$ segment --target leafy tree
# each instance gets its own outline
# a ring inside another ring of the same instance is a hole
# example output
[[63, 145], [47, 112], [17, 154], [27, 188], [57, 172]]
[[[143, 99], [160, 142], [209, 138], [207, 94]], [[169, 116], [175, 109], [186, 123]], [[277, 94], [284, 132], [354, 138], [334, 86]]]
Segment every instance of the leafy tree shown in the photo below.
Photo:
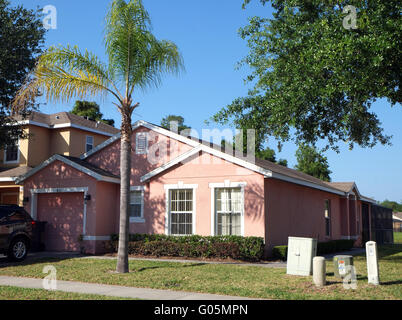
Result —
[[[281, 159], [277, 160], [276, 158], [276, 154], [274, 150], [268, 147], [264, 148], [260, 145], [256, 144], [255, 153], [255, 157], [275, 163], [279, 164], [286, 167], [288, 166], [288, 163], [286, 159]], [[230, 143], [223, 139], [221, 142], [221, 148], [225, 150], [226, 144], [229, 144], [231, 149], [234, 150], [235, 148], [236, 143], [234, 142]], [[246, 140], [243, 140], [244, 145], [243, 148], [243, 152], [246, 153], [247, 151], [247, 147]], [[234, 136], [234, 141], [235, 141], [235, 137]]]
[[[0, 148], [12, 143], [17, 137], [24, 138], [25, 136], [22, 129], [10, 117], [10, 104], [15, 95], [23, 83], [30, 69], [34, 68], [36, 56], [41, 53], [45, 34], [41, 18], [41, 13], [38, 11], [25, 9], [21, 6], [14, 7], [10, 7], [8, 1], [4, 0], [0, 0]], [[33, 108], [34, 104], [27, 104], [26, 108], [20, 111], [24, 116], [29, 108]]]
[[301, 144], [296, 152], [297, 164], [295, 167], [295, 169], [315, 177], [325, 181], [331, 181], [330, 174], [333, 173], [329, 170], [329, 166], [327, 158], [319, 152], [315, 149], [317, 148], [303, 144]]
[[178, 127], [178, 131], [179, 133], [186, 129], [190, 129], [192, 128], [184, 124], [184, 119], [182, 116], [174, 115], [168, 115], [161, 120], [161, 126], [166, 129], [170, 130], [170, 126], [171, 122], [177, 122]]
[[392, 212], [402, 212], [402, 201], [399, 203], [395, 201], [394, 201], [387, 200], [387, 199], [382, 202], [380, 202], [380, 205], [391, 209], [394, 211]]
[[133, 112], [140, 104], [135, 102], [133, 95], [135, 90], [146, 89], [152, 86], [158, 86], [161, 82], [161, 75], [168, 73], [176, 73], [182, 69], [182, 59], [177, 47], [174, 43], [164, 40], [158, 40], [151, 32], [151, 25], [149, 16], [143, 5], [141, 0], [131, 0], [127, 3], [123, 0], [113, 0], [106, 16], [105, 41], [108, 64], [103, 63], [93, 54], [87, 51], [83, 52], [77, 47], [67, 46], [52, 46], [41, 56], [29, 82], [22, 88], [13, 103], [15, 109], [25, 105], [25, 101], [40, 90], [44, 92], [48, 100], [57, 101], [67, 101], [74, 97], [84, 100], [87, 96], [105, 96], [109, 94], [115, 99], [114, 103], [122, 117], [121, 128], [121, 150], [120, 173], [121, 177], [120, 200], [120, 224], [118, 257], [116, 270], [120, 273], [125, 273], [129, 271], [128, 259], [129, 205], [131, 163], [132, 117]]
[[95, 102], [83, 101], [77, 100], [75, 103], [71, 113], [84, 117], [87, 117], [95, 121], [99, 121], [109, 125], [114, 126], [114, 122], [115, 123], [113, 119], [103, 119], [103, 115], [100, 111], [100, 109], [99, 105]]
[[[250, 49], [249, 55], [243, 59], [242, 64], [247, 65], [252, 71], [247, 80], [254, 85], [248, 97], [238, 99], [215, 115], [215, 120], [223, 122], [234, 118], [236, 122], [247, 119], [264, 133], [275, 137], [280, 141], [287, 141], [293, 138], [298, 143], [314, 144], [320, 139], [327, 139], [327, 146], [339, 151], [339, 142], [347, 142], [352, 149], [355, 143], [363, 147], [371, 147], [378, 143], [385, 144], [390, 143], [390, 136], [386, 135], [376, 114], [371, 109], [372, 102], [385, 97], [391, 105], [401, 104], [402, 36], [402, 2], [394, 0], [385, 1], [371, 0], [365, 1], [351, 0], [345, 1], [331, 0], [325, 1], [269, 0], [259, 0], [264, 4], [270, 2], [274, 10], [273, 18], [253, 17], [249, 19], [249, 24], [239, 31], [241, 37], [247, 41]], [[357, 8], [357, 29], [344, 29], [344, 20], [349, 21], [348, 13], [342, 13], [347, 4]], [[245, 0], [243, 6], [252, 1]]]

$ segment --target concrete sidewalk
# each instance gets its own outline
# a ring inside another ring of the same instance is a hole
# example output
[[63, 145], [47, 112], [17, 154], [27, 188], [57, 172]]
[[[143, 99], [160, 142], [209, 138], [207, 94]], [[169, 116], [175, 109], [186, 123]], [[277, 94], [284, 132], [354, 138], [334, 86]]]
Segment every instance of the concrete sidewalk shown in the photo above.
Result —
[[[255, 300], [253, 299], [234, 296], [230, 296], [210, 294], [186, 292], [182, 291], [163, 290], [155, 289], [130, 287], [98, 284], [77, 282], [73, 281], [65, 281], [57, 280], [57, 290], [60, 291], [87, 294], [93, 294], [125, 298], [130, 298], [148, 300]], [[39, 279], [16, 277], [0, 276], [0, 286], [11, 286], [24, 288], [43, 289], [43, 279]]]

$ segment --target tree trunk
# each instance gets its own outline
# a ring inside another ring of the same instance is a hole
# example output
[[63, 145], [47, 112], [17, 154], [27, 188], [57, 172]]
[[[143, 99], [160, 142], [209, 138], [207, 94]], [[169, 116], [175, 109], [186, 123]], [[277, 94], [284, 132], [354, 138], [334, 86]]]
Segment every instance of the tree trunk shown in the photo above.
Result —
[[130, 188], [131, 166], [131, 137], [132, 133], [131, 120], [131, 115], [129, 111], [122, 113], [121, 140], [121, 147], [120, 170], [121, 179], [120, 196], [120, 224], [119, 235], [118, 258], [116, 270], [119, 273], [129, 273], [128, 252], [129, 230], [129, 212]]

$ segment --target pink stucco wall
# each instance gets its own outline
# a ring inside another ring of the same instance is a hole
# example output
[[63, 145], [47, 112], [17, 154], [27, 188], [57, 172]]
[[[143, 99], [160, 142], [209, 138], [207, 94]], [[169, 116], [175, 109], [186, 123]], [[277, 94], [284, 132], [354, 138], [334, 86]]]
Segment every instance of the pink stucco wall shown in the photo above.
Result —
[[234, 164], [203, 153], [200, 157], [196, 157], [185, 163], [177, 165], [160, 175], [153, 178], [146, 186], [145, 207], [144, 211], [145, 223], [138, 223], [131, 224], [130, 232], [165, 233], [166, 192], [164, 186], [167, 185], [175, 185], [181, 182], [184, 184], [198, 185], [195, 192], [196, 197], [195, 201], [196, 207], [196, 233], [200, 235], [211, 235], [211, 207], [213, 199], [211, 199], [211, 190], [208, 183], [224, 183], [226, 179], [232, 182], [246, 182], [244, 193], [244, 214], [245, 236], [257, 236], [264, 237], [264, 179], [262, 175]]
[[[266, 229], [266, 241], [270, 249], [276, 245], [286, 245], [289, 236], [309, 237], [316, 238], [320, 241], [324, 241], [332, 239], [341, 239], [341, 211], [340, 196], [319, 190], [274, 179], [265, 179]], [[328, 198], [331, 202], [331, 237], [325, 237], [325, 221], [324, 214], [325, 202]]]
[[[109, 235], [114, 232], [115, 228], [114, 222], [116, 214], [115, 207], [115, 203], [119, 199], [115, 197], [119, 186], [111, 183], [99, 182], [86, 174], [79, 171], [60, 161], [56, 161], [24, 181], [24, 196], [30, 198], [30, 202], [25, 205], [26, 210], [31, 214], [31, 205], [32, 201], [31, 194], [31, 189], [70, 188], [88, 188], [88, 194], [91, 195], [91, 200], [86, 202], [86, 230], [85, 234], [88, 236], [102, 236]], [[53, 201], [59, 197], [69, 198], [62, 193], [48, 193], [46, 197], [48, 200], [47, 204], [42, 200], [37, 203], [39, 211], [46, 211], [47, 207], [51, 208]], [[82, 199], [76, 203], [75, 212], [72, 207], [68, 210], [71, 216], [77, 216], [77, 220], [70, 222], [81, 225], [83, 220], [80, 217], [82, 214], [84, 199], [81, 193]], [[95, 241], [84, 241], [87, 253], [95, 253], [94, 249], [96, 246]], [[60, 209], [65, 210], [62, 204]], [[42, 196], [39, 194], [38, 199]], [[81, 226], [74, 226], [78, 228]]]
[[[167, 170], [144, 183], [139, 182], [142, 176], [192, 148], [186, 144], [172, 140], [161, 134], [153, 134], [148, 149], [157, 156], [150, 160], [148, 155], [136, 155], [135, 150], [135, 137], [137, 132], [150, 130], [139, 127], [133, 135], [133, 142], [131, 186], [141, 186], [145, 187], [144, 198], [144, 222], [130, 223], [130, 233], [165, 233], [166, 195], [165, 186], [182, 184], [196, 185], [195, 194], [196, 235], [211, 235], [211, 219], [215, 219], [211, 213], [214, 202], [214, 195], [211, 191], [210, 183], [245, 183], [244, 192], [244, 235], [264, 237], [267, 245], [267, 254], [274, 245], [287, 244], [288, 236], [314, 237], [322, 241], [340, 238], [347, 235], [350, 227], [352, 234], [357, 232], [356, 223], [355, 202], [334, 194], [270, 178], [264, 179], [263, 175], [206, 153], [201, 153]], [[24, 186], [24, 195], [29, 198], [31, 189], [87, 187], [92, 200], [87, 201], [86, 220], [86, 236], [105, 236], [119, 232], [119, 218], [120, 186], [116, 184], [101, 182], [59, 161], [56, 161], [25, 181]], [[120, 141], [116, 141], [87, 159], [90, 163], [119, 176]], [[326, 199], [331, 200], [331, 216], [332, 232], [331, 237], [325, 237], [324, 203]], [[91, 253], [102, 251], [103, 241], [84, 241], [86, 252]], [[155, 149], [155, 142], [168, 144], [175, 143], [174, 152], [164, 155]], [[31, 202], [25, 207], [30, 212]], [[361, 208], [359, 201], [356, 208]], [[46, 208], [47, 204], [40, 204]]]
[[[131, 186], [137, 186], [144, 185], [140, 182], [140, 178], [147, 173], [157, 168], [163, 164], [175, 158], [181, 154], [193, 148], [189, 145], [150, 130], [141, 126], [133, 132], [132, 143], [131, 180]], [[99, 167], [116, 175], [120, 176], [120, 140], [118, 140], [96, 153], [90, 156], [87, 161]], [[150, 133], [150, 138], [148, 142], [149, 154], [136, 154], [136, 134], [140, 132], [146, 132]], [[166, 152], [160, 152], [161, 148], [166, 148]]]

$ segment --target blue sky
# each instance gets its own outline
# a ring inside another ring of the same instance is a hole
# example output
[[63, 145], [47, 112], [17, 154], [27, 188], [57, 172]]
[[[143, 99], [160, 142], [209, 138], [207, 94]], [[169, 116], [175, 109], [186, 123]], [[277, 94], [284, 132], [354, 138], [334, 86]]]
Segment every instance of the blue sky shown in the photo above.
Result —
[[[141, 105], [134, 116], [134, 120], [141, 119], [158, 124], [163, 117], [169, 114], [183, 115], [187, 124], [200, 132], [205, 126], [204, 121], [238, 97], [245, 96], [249, 88], [243, 80], [248, 73], [247, 69], [236, 70], [236, 64], [249, 52], [246, 43], [236, 34], [239, 28], [246, 25], [248, 17], [256, 15], [271, 16], [272, 10], [268, 7], [263, 7], [255, 0], [243, 11], [241, 7], [242, 0], [143, 0], [144, 4], [151, 17], [154, 33], [158, 38], [171, 40], [177, 44], [183, 56], [186, 70], [180, 77], [166, 76], [161, 87], [145, 92], [137, 92], [136, 99]], [[389, 199], [398, 201], [402, 200], [402, 109], [399, 104], [393, 108], [385, 101], [378, 101], [373, 106], [388, 134], [393, 135], [392, 146], [377, 146], [371, 149], [363, 149], [356, 146], [351, 152], [347, 146], [342, 145], [340, 154], [331, 151], [326, 152], [329, 162], [333, 181], [356, 181], [361, 193], [377, 200]], [[57, 29], [47, 32], [46, 46], [61, 44], [77, 45], [82, 49], [89, 49], [106, 62], [103, 40], [104, 17], [110, 0], [11, 0], [12, 5], [22, 4], [26, 7], [31, 8], [53, 5], [57, 10]], [[120, 117], [111, 100], [88, 99], [99, 103], [106, 118], [113, 118], [119, 125]], [[292, 168], [296, 163], [294, 154], [297, 149], [293, 143], [286, 143], [281, 153], [277, 153], [277, 158], [286, 158]], [[57, 104], [51, 103], [41, 106], [41, 111], [47, 113], [71, 110], [74, 100], [67, 104]], [[275, 148], [276, 143], [272, 142], [271, 148]]]

